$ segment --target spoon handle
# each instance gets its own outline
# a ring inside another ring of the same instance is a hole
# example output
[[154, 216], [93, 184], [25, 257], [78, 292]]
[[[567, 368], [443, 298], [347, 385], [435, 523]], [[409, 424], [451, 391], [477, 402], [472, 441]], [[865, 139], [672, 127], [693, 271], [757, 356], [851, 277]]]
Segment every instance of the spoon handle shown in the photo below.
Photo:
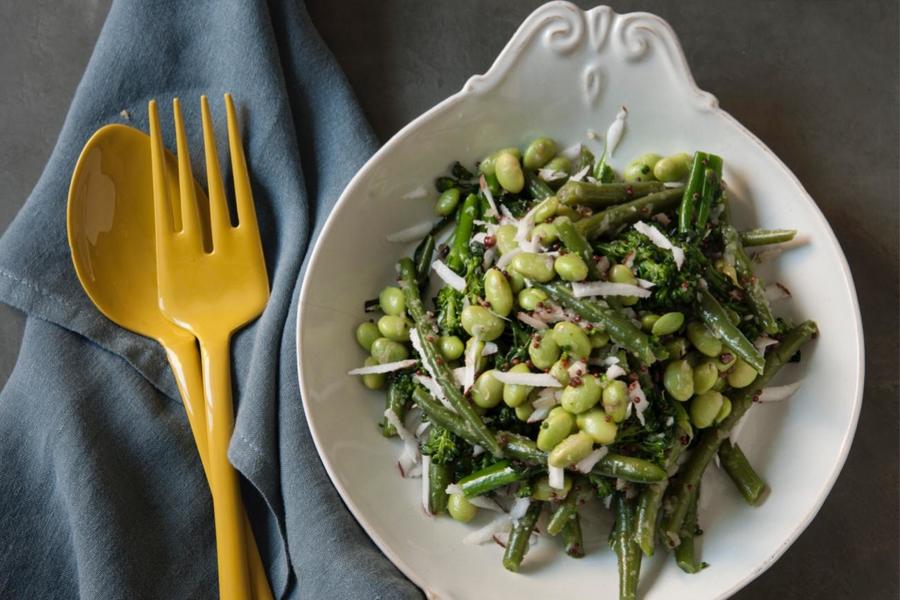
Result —
[[[192, 336], [184, 339], [172, 340], [160, 340], [166, 350], [168, 361], [180, 392], [204, 472], [208, 481], [210, 476], [209, 465], [209, 453], [206, 422], [206, 411], [204, 403], [203, 384], [199, 351], [195, 337]], [[273, 596], [269, 584], [267, 576], [249, 519], [244, 511], [243, 517], [252, 592], [252, 597], [256, 600], [272, 600]]]

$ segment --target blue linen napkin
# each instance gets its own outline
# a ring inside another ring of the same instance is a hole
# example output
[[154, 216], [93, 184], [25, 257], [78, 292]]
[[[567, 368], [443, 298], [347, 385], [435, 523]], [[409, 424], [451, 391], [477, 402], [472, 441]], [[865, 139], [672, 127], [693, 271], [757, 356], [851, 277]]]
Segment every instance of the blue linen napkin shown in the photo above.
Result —
[[312, 26], [304, 6], [296, 1], [203, 0], [181, 1], [117, 0], [113, 5], [48, 164], [33, 193], [0, 242], [0, 300], [29, 314], [20, 356], [0, 400], [0, 598], [212, 598], [217, 596], [212, 507], [184, 411], [162, 350], [153, 342], [117, 328], [94, 308], [77, 281], [68, 252], [65, 217], [68, 182], [82, 146], [99, 126], [118, 121], [147, 131], [146, 106], [151, 98], [160, 100], [168, 147], [174, 147], [169, 99], [181, 97], [197, 167], [202, 163], [199, 133], [199, 95], [208, 94], [224, 140], [223, 92], [232, 92], [238, 105], [271, 283], [272, 297], [261, 319], [234, 337], [233, 352], [237, 424], [228, 457], [246, 478], [245, 495], [276, 598], [420, 598], [420, 593], [377, 550], [344, 506], [321, 466], [304, 419], [297, 380], [294, 330], [300, 277], [311, 240], [350, 177], [377, 146], [337, 65]]

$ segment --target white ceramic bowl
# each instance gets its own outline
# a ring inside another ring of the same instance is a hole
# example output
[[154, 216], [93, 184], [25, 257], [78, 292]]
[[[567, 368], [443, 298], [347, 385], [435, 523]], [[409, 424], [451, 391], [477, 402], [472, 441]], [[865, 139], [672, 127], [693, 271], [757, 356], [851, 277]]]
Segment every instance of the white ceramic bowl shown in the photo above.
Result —
[[[802, 366], [785, 373], [781, 380], [805, 379], [801, 391], [788, 401], [754, 408], [740, 439], [746, 453], [773, 490], [761, 508], [746, 507], [727, 479], [713, 467], [706, 476], [701, 504], [702, 556], [712, 566], [696, 575], [684, 575], [663, 551], [643, 565], [640, 592], [649, 599], [712, 598], [730, 595], [769, 567], [803, 531], [823, 503], [846, 458], [859, 414], [864, 371], [862, 330], [856, 295], [845, 258], [826, 220], [796, 178], [770, 150], [718, 106], [715, 98], [696, 87], [674, 32], [666, 22], [646, 12], [618, 15], [606, 6], [584, 12], [569, 3], [553, 2], [530, 14], [487, 73], [469, 79], [464, 88], [399, 131], [356, 175], [342, 195], [316, 243], [302, 287], [297, 332], [300, 383], [308, 422], [324, 465], [353, 514], [387, 556], [432, 598], [506, 598], [616, 597], [616, 558], [605, 546], [609, 518], [589, 519], [585, 526], [589, 555], [578, 562], [563, 555], [556, 540], [543, 540], [528, 553], [521, 574], [507, 573], [500, 563], [502, 551], [497, 545], [464, 546], [461, 540], [470, 528], [446, 518], [427, 519], [419, 505], [420, 480], [402, 480], [397, 469], [398, 442], [382, 439], [375, 425], [383, 410], [383, 394], [367, 391], [347, 373], [365, 358], [353, 338], [354, 326], [364, 318], [361, 304], [393, 279], [396, 259], [413, 248], [386, 242], [386, 234], [432, 218], [433, 179], [457, 159], [470, 164], [498, 147], [523, 144], [540, 133], [566, 144], [587, 141], [588, 129], [605, 132], [621, 104], [630, 110], [625, 135], [611, 162], [620, 170], [628, 159], [650, 150], [662, 154], [703, 149], [723, 156], [738, 225], [799, 228], [809, 243], [782, 255], [765, 275], [788, 285], [794, 296], [777, 310], [790, 316], [814, 318], [822, 334], [803, 354]], [[410, 191], [428, 190], [426, 199]]]

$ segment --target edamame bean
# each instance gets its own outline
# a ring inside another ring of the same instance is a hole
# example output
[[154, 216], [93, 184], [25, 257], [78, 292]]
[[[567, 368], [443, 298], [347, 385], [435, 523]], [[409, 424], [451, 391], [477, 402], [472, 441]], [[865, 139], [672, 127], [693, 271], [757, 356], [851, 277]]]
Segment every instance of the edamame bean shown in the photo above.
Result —
[[690, 410], [691, 420], [694, 426], [700, 429], [706, 428], [712, 425], [724, 403], [722, 394], [715, 391], [710, 391], [693, 397], [690, 404]]
[[525, 402], [513, 408], [517, 419], [524, 422], [528, 420], [528, 419], [534, 411], [534, 408], [531, 402]]
[[465, 307], [461, 314], [461, 323], [464, 329], [470, 336], [477, 337], [484, 341], [492, 341], [498, 338], [502, 333], [504, 328], [504, 324], [503, 320], [484, 307], [474, 304]]
[[[386, 378], [385, 374], [380, 373], [376, 374], [370, 374], [362, 375], [360, 378], [365, 387], [371, 390], [378, 390], [384, 387]], [[370, 356], [365, 359], [364, 364], [366, 366], [374, 366], [380, 363], [375, 358]]]
[[499, 155], [494, 159], [495, 174], [501, 186], [510, 193], [517, 194], [524, 188], [524, 175], [518, 158], [510, 153], [506, 152]]
[[568, 412], [563, 410], [553, 412], [546, 417], [541, 424], [537, 438], [537, 446], [541, 451], [549, 452], [558, 444], [570, 434], [575, 426], [575, 420]]
[[561, 396], [561, 406], [567, 411], [574, 414], [582, 413], [590, 409], [601, 400], [603, 389], [597, 379], [592, 375], [587, 374], [580, 377], [580, 385], [575, 386], [576, 381], [572, 380], [564, 389]]
[[554, 156], [557, 151], [557, 145], [553, 140], [547, 137], [539, 137], [532, 141], [527, 147], [523, 156], [523, 163], [526, 168], [533, 169], [538, 169], [545, 166]]
[[435, 204], [435, 213], [440, 216], [449, 216], [455, 211], [459, 202], [460, 190], [455, 186], [444, 191], [439, 197]]
[[[615, 264], [609, 269], [608, 278], [611, 282], [618, 283], [623, 283], [633, 285], [637, 285], [637, 280], [630, 268], [622, 264]], [[631, 306], [638, 302], [638, 298], [634, 296], [626, 296], [621, 299], [622, 306]]]
[[692, 157], [685, 153], [680, 153], [660, 159], [653, 167], [654, 177], [658, 180], [664, 182], [671, 182], [680, 181], [687, 177], [691, 167], [692, 161]]
[[679, 401], [686, 401], [694, 394], [693, 370], [687, 360], [682, 359], [670, 362], [666, 367], [663, 378], [663, 382], [664, 386], [671, 396]]
[[517, 233], [517, 229], [514, 225], [508, 224], [503, 224], [496, 228], [495, 233], [496, 243], [501, 255], [506, 253], [518, 247], [518, 242], [514, 239]]
[[593, 329], [589, 335], [589, 339], [591, 344], [591, 347], [595, 349], [605, 347], [608, 343], [610, 339], [609, 335], [605, 331], [601, 331], [597, 329]]
[[663, 158], [661, 155], [654, 153], [647, 153], [640, 156], [631, 162], [634, 162], [646, 165], [652, 169], [653, 169], [658, 162]]
[[564, 386], [568, 385], [570, 378], [568, 372], [567, 361], [563, 360], [557, 360], [551, 367], [549, 373], [552, 376]]
[[650, 181], [654, 179], [653, 171], [652, 167], [642, 163], [637, 162], [633, 162], [628, 164], [623, 172], [623, 178], [625, 182], [629, 183], [645, 181]]
[[511, 154], [518, 160], [521, 156], [519, 149], [515, 147], [506, 147], [508, 148], [503, 148], [491, 154], [479, 163], [479, 169], [485, 176], [495, 176], [495, 163], [496, 157], [504, 153]]
[[562, 490], [558, 490], [549, 486], [549, 477], [545, 475], [535, 481], [532, 488], [532, 499], [542, 501], [558, 501], [566, 498], [572, 487], [573, 481], [571, 477], [565, 476]]
[[484, 280], [485, 298], [489, 302], [494, 313], [503, 317], [508, 315], [512, 309], [513, 305], [513, 295], [509, 284], [502, 272], [495, 268], [491, 268], [485, 273]]
[[612, 418], [617, 423], [622, 422], [626, 417], [628, 402], [629, 402], [627, 385], [622, 380], [612, 380], [605, 387], [602, 394], [602, 401], [604, 412]]
[[757, 373], [754, 368], [739, 357], [732, 368], [728, 373], [727, 378], [728, 384], [732, 387], [738, 389], [746, 387], [755, 380]]
[[381, 336], [381, 335], [376, 324], [369, 321], [359, 324], [355, 333], [357, 341], [362, 348], [368, 352], [370, 352], [373, 342]]
[[735, 364], [736, 356], [732, 352], [728, 351], [729, 352], [724, 352], [718, 356], [718, 358], [714, 361], [720, 373], [728, 371]]
[[382, 311], [388, 315], [403, 315], [405, 310], [405, 297], [402, 291], [398, 287], [388, 286], [383, 289], [379, 296], [379, 304]]
[[539, 289], [535, 288], [524, 288], [518, 294], [518, 303], [521, 308], [527, 311], [534, 311], [539, 303], [546, 301], [548, 297], [546, 293]]
[[535, 367], [539, 369], [549, 369], [559, 359], [560, 353], [560, 349], [549, 330], [540, 334], [533, 336], [528, 348], [528, 353], [531, 360]]
[[655, 336], [660, 337], [676, 333], [682, 326], [684, 322], [684, 314], [680, 312], [670, 312], [662, 315], [653, 325], [650, 332]]
[[679, 337], [671, 340], [664, 345], [671, 359], [672, 358], [681, 358], [686, 355], [688, 347], [687, 339]]
[[[516, 384], [505, 384], [502, 392], [503, 401], [509, 406], [514, 408], [526, 401], [532, 390], [531, 386], [520, 385]], [[511, 373], [530, 373], [529, 367], [526, 364], [522, 363], [512, 367], [508, 372]]]
[[723, 402], [722, 406], [720, 410], [717, 414], [714, 423], [715, 425], [719, 425], [723, 421], [729, 416], [732, 410], [732, 404], [729, 398], [723, 395]]
[[698, 351], [707, 356], [712, 357], [718, 356], [722, 351], [722, 344], [703, 323], [697, 322], [691, 322], [687, 328], [687, 334], [688, 338], [692, 344]]
[[371, 354], [378, 362], [378, 364], [385, 364], [402, 360], [408, 358], [409, 352], [405, 345], [389, 339], [385, 337], [380, 337], [373, 342], [371, 348]]
[[492, 408], [498, 405], [502, 401], [503, 397], [504, 385], [493, 376], [495, 372], [494, 370], [489, 370], [482, 373], [476, 380], [471, 392], [472, 401], [479, 407], [484, 408]]
[[562, 155], [558, 155], [549, 161], [549, 162], [543, 167], [552, 171], [561, 172], [567, 174], [571, 174], [572, 164], [570, 159]]
[[[485, 368], [488, 359], [483, 354], [485, 343], [483, 340], [476, 337], [471, 337], [466, 341], [465, 348], [465, 352], [473, 352], [476, 358], [475, 367], [476, 372], [480, 372]], [[478, 347], [474, 350], [470, 347], [474, 345]]]
[[542, 223], [536, 226], [532, 232], [532, 240], [536, 241], [544, 247], [548, 247], [549, 246], [558, 240], [558, 232], [555, 225], [551, 223]]
[[528, 252], [522, 252], [514, 256], [510, 264], [511, 269], [517, 272], [526, 278], [542, 283], [546, 283], [552, 280], [555, 275], [553, 268], [553, 261], [552, 257]]
[[402, 316], [390, 315], [384, 315], [379, 320], [377, 324], [378, 329], [381, 335], [396, 342], [404, 342], [409, 341], [409, 332], [411, 325], [409, 321]]
[[718, 370], [713, 362], [709, 360], [704, 360], [694, 367], [693, 371], [694, 393], [701, 394], [707, 392], [714, 386], [719, 376]]
[[462, 494], [450, 494], [447, 506], [448, 512], [453, 519], [460, 522], [467, 523], [473, 520], [477, 514], [478, 508], [474, 505]]
[[510, 285], [511, 290], [513, 294], [518, 294], [521, 290], [525, 288], [525, 279], [522, 275], [515, 271], [507, 271], [506, 275]]
[[581, 328], [573, 323], [566, 321], [560, 321], [553, 328], [553, 337], [559, 347], [564, 350], [572, 357], [578, 359], [587, 359], [590, 354], [592, 347], [587, 335]]
[[588, 266], [580, 256], [573, 253], [569, 253], [557, 257], [554, 263], [554, 269], [561, 279], [572, 282], [581, 281], [587, 278], [588, 272]]
[[605, 445], [613, 443], [615, 440], [617, 432], [617, 426], [614, 420], [601, 409], [596, 408], [581, 414], [576, 417], [577, 426], [582, 432], [586, 433], [592, 438], [595, 443]]
[[536, 208], [533, 216], [535, 223], [542, 224], [553, 218], [559, 205], [559, 199], [555, 196], [550, 196], [542, 201]]
[[462, 341], [456, 336], [442, 336], [439, 340], [439, 349], [444, 359], [448, 361], [452, 361], [460, 358], [463, 354], [465, 349]]
[[650, 332], [654, 324], [659, 320], [660, 316], [652, 313], [648, 313], [640, 317], [641, 326], [644, 331]]
[[565, 468], [575, 464], [585, 458], [592, 451], [593, 441], [589, 435], [583, 432], [578, 432], [569, 436], [556, 445], [550, 453], [548, 459], [549, 465], [558, 468]]

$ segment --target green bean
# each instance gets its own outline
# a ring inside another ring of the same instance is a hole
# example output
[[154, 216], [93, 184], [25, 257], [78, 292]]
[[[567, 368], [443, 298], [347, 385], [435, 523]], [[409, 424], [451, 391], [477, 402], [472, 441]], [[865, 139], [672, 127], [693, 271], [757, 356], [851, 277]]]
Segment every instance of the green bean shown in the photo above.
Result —
[[430, 274], [435, 247], [435, 234], [429, 233], [422, 241], [416, 249], [413, 258], [417, 275], [417, 281], [420, 288], [424, 286], [427, 281]]
[[623, 493], [616, 493], [613, 498], [613, 506], [615, 514], [615, 524], [610, 537], [610, 544], [617, 556], [618, 562], [619, 584], [619, 600], [635, 600], [637, 596], [637, 591], [642, 554], [638, 544], [634, 542], [635, 524], [635, 510], [632, 502], [628, 501]]
[[469, 243], [471, 238], [475, 220], [479, 216], [480, 204], [478, 197], [474, 194], [469, 194], [458, 211], [457, 222], [449, 252], [445, 261], [448, 267], [458, 273], [462, 272], [465, 260], [469, 255]]
[[561, 217], [554, 222], [560, 239], [567, 250], [575, 255], [580, 256], [583, 261], [587, 265], [589, 277], [593, 280], [600, 280], [600, 273], [597, 264], [593, 257], [594, 255], [593, 250], [588, 242], [578, 231], [570, 219]]
[[528, 190], [532, 197], [536, 200], [543, 200], [553, 195], [553, 189], [545, 182], [538, 177], [530, 170], [526, 169], [525, 172], [525, 177]]
[[[581, 499], [578, 492], [578, 486], [576, 486], [565, 498], [558, 506], [552, 515], [547, 527], [547, 533], [554, 537], [562, 532], [565, 527], [577, 514], [577, 509]], [[584, 486], [583, 481], [578, 485]]]
[[732, 410], [728, 417], [717, 426], [704, 431], [687, 462], [680, 468], [677, 483], [673, 486], [670, 501], [670, 510], [664, 522], [663, 530], [671, 547], [677, 545], [677, 538], [689, 507], [691, 493], [698, 485], [705, 469], [724, 440], [729, 436], [732, 429], [753, 403], [753, 400], [783, 365], [789, 361], [810, 338], [817, 333], [817, 325], [811, 321], [806, 321], [789, 331], [778, 345], [769, 352], [765, 362], [765, 369], [750, 386], [737, 391], [731, 396]]
[[740, 232], [739, 237], [741, 244], [746, 247], [783, 243], [793, 240], [797, 234], [797, 230], [790, 230], [778, 229], [774, 230], [758, 229], [754, 229]]
[[707, 166], [713, 166], [716, 161], [721, 165], [721, 159], [717, 156], [702, 152], [695, 152], [687, 184], [683, 191], [681, 203], [678, 213], [679, 221], [679, 233], [686, 233], [691, 231], [695, 209], [701, 199], [706, 170]]
[[617, 231], [621, 228], [642, 219], [647, 218], [658, 212], [667, 210], [677, 205], [682, 196], [683, 187], [667, 188], [647, 195], [632, 201], [616, 205], [577, 222], [576, 227], [583, 236], [590, 240]]
[[753, 312], [763, 327], [766, 333], [773, 334], [778, 331], [778, 326], [765, 293], [762, 283], [754, 274], [750, 260], [742, 246], [737, 231], [730, 225], [723, 225], [721, 229], [725, 248], [725, 258], [732, 257], [736, 274], [745, 292]]
[[416, 385], [412, 395], [413, 401], [433, 423], [450, 431], [472, 445], [482, 445], [482, 439], [474, 432], [469, 424], [459, 415], [446, 408], [423, 387]]
[[508, 571], [518, 572], [522, 561], [529, 548], [531, 535], [543, 508], [543, 503], [539, 501], [532, 501], [525, 513], [514, 525], [508, 540], [503, 559], [503, 565]]
[[718, 454], [724, 469], [749, 505], [758, 505], [763, 498], [763, 494], [767, 487], [765, 482], [757, 473], [747, 459], [740, 447], [726, 438], [719, 447]]
[[515, 468], [507, 461], [503, 460], [469, 475], [460, 480], [458, 484], [466, 498], [482, 495], [499, 488], [521, 480], [527, 476], [527, 472]]
[[381, 334], [376, 324], [369, 321], [367, 321], [360, 324], [357, 328], [355, 334], [357, 342], [366, 352], [370, 352], [373, 342], [381, 336]]
[[[637, 508], [635, 534], [634, 539], [646, 556], [652, 556], [655, 548], [658, 515], [669, 480], [664, 478], [661, 482], [646, 485], [640, 495]], [[675, 438], [666, 456], [666, 470], [673, 467], [686, 447], [686, 443], [681, 443], [685, 432], [678, 426], [675, 430]]]
[[660, 348], [655, 348], [647, 335], [642, 332], [626, 317], [616, 310], [602, 307], [595, 301], [575, 298], [568, 285], [558, 282], [547, 284], [534, 284], [537, 288], [542, 290], [555, 301], [576, 313], [584, 319], [593, 323], [601, 323], [613, 341], [639, 357], [643, 363], [650, 365], [658, 360], [666, 357], [666, 352]]
[[447, 464], [438, 464], [432, 461], [430, 461], [429, 469], [428, 512], [435, 515], [443, 513], [448, 509], [448, 495], [445, 490], [452, 480], [452, 472], [451, 465]]
[[570, 180], [557, 191], [557, 196], [562, 204], [570, 206], [588, 206], [592, 208], [603, 208], [644, 197], [652, 193], [661, 191], [665, 188], [661, 182], [653, 181], [643, 181], [628, 183], [618, 183], [596, 184], [584, 181]]
[[685, 521], [679, 536], [681, 541], [675, 550], [675, 557], [677, 565], [685, 572], [689, 574], [694, 574], [709, 566], [704, 562], [697, 562], [695, 557], [694, 538], [701, 533], [698, 527], [697, 522], [699, 485], [693, 494]]
[[706, 289], [701, 289], [698, 293], [700, 302], [698, 312], [700, 316], [715, 336], [720, 340], [737, 355], [753, 367], [758, 373], [762, 373], [765, 366], [765, 362], [761, 354], [736, 326], [730, 321], [726, 312], [719, 302]]
[[707, 222], [709, 218], [712, 206], [715, 201], [721, 194], [721, 174], [722, 162], [720, 158], [712, 156], [710, 158], [710, 165], [705, 169], [702, 189], [701, 194], [701, 201], [697, 211], [696, 226], [699, 231], [705, 230]]
[[436, 374], [436, 380], [451, 405], [464, 420], [469, 430], [481, 441], [480, 445], [497, 457], [502, 455], [502, 450], [493, 435], [474, 410], [471, 404], [461, 393], [454, 376], [447, 364], [439, 355], [432, 332], [434, 325], [428, 317], [422, 303], [418, 286], [415, 279], [415, 271], [412, 261], [407, 257], [399, 262], [401, 286], [405, 292], [407, 309], [416, 326], [422, 351], [420, 358], [430, 372]]
[[[404, 420], [411, 397], [408, 386], [399, 378], [395, 377], [390, 380], [386, 394], [386, 409], [391, 409], [401, 422]], [[397, 435], [396, 428], [385, 417], [381, 424], [382, 433], [384, 437], [393, 437]]]
[[570, 519], [562, 530], [561, 534], [565, 547], [565, 551], [567, 555], [573, 558], [583, 558], [585, 554], [579, 515], [577, 513]]
[[[666, 479], [667, 475], [663, 469], [651, 462], [639, 458], [608, 453], [593, 467], [591, 474], [615, 478], [638, 483], [654, 483]], [[548, 460], [547, 453], [538, 449], [534, 441], [526, 437], [506, 431], [498, 432], [497, 440], [511, 458], [530, 464], [541, 466], [547, 465]]]

